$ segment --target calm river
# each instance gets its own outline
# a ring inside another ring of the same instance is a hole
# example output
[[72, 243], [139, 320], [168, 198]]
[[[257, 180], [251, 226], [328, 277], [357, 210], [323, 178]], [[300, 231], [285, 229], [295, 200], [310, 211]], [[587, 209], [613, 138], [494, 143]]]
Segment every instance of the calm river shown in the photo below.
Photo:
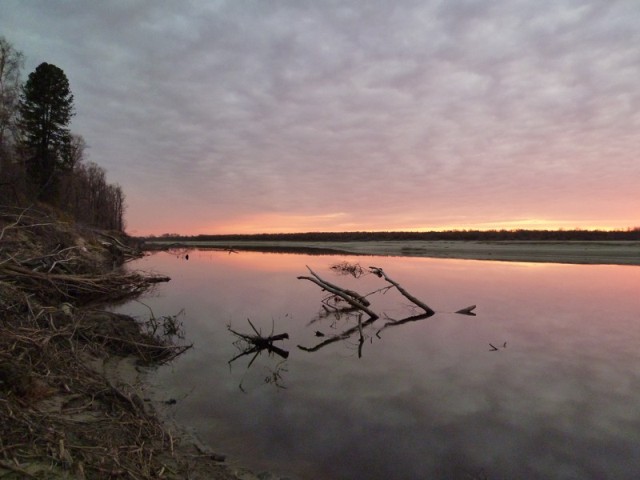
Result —
[[[182, 254], [157, 253], [131, 264], [132, 268], [167, 274], [173, 279], [142, 300], [159, 316], [181, 312], [187, 341], [195, 345], [182, 358], [154, 373], [152, 380], [166, 398], [177, 399], [171, 414], [231, 462], [297, 479], [625, 479], [640, 478], [640, 267], [544, 264], [420, 258], [332, 256], [191, 250], [187, 261]], [[334, 273], [329, 266], [344, 261], [381, 267], [394, 280], [438, 312], [429, 318], [386, 326], [392, 322], [419, 314], [397, 291], [380, 292], [368, 298], [381, 318], [358, 333], [310, 352], [298, 347], [310, 348], [357, 325], [356, 317], [327, 312], [320, 304], [326, 293], [309, 281], [295, 278], [307, 274], [306, 264], [325, 280], [367, 294], [389, 285], [373, 274], [355, 278]], [[246, 355], [228, 364], [243, 348], [227, 327], [241, 333], [253, 334], [248, 318], [263, 335], [287, 333], [290, 338], [273, 343], [289, 354], [287, 359], [268, 353]], [[146, 318], [148, 309], [135, 301], [120, 310]], [[451, 313], [474, 304], [476, 316]]]

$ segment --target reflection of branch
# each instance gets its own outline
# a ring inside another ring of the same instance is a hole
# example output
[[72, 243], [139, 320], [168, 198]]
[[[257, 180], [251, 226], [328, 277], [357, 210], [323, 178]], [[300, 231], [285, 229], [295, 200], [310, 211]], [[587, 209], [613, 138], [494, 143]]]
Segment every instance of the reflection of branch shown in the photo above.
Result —
[[382, 268], [369, 266], [370, 270], [379, 277], [383, 278], [388, 282], [395, 286], [398, 291], [409, 300], [413, 303], [421, 308], [425, 311], [427, 315], [432, 315], [436, 312], [433, 310], [424, 303], [410, 294], [402, 287], [396, 282], [389, 278], [383, 270]]
[[[361, 313], [358, 317], [358, 324], [311, 347], [297, 346], [302, 350], [309, 352], [314, 352], [328, 345], [351, 337], [355, 332], [359, 332], [358, 348], [358, 356], [362, 357], [362, 349], [365, 338], [363, 327], [367, 326], [380, 317], [369, 308], [370, 303], [365, 297], [381, 292], [385, 293], [390, 289], [394, 288], [414, 305], [423, 310], [423, 314], [415, 315], [399, 320], [388, 319], [390, 320], [376, 332], [376, 337], [381, 338], [380, 333], [387, 328], [425, 319], [433, 316], [436, 312], [422, 301], [415, 297], [385, 273], [382, 268], [372, 266], [368, 267], [372, 273], [385, 280], [389, 285], [379, 289], [367, 295], [363, 296], [353, 291], [344, 289], [328, 282], [323, 279], [307, 266], [311, 276], [299, 276], [298, 279], [307, 279], [333, 295], [322, 300], [322, 311], [308, 324], [310, 325], [322, 319], [333, 315], [338, 319], [342, 313], [350, 313], [352, 309], [368, 314], [370, 318], [363, 323]], [[473, 310], [477, 307], [473, 304], [454, 313], [474, 316]], [[336, 305], [340, 299], [348, 303], [353, 309], [341, 308]], [[344, 270], [351, 265], [341, 264], [331, 268]], [[317, 331], [315, 336], [324, 336], [322, 332]]]
[[358, 317], [358, 327], [359, 333], [358, 354], [358, 358], [362, 358], [362, 347], [364, 343], [364, 337], [362, 328], [361, 317]]
[[307, 266], [308, 269], [313, 277], [303, 276], [296, 277], [299, 279], [306, 279], [318, 285], [323, 289], [340, 297], [354, 307], [368, 314], [370, 318], [374, 320], [378, 318], [378, 315], [368, 308], [369, 301], [355, 292], [343, 289], [342, 288], [325, 281], [316, 274]]
[[[369, 318], [365, 323], [358, 319], [358, 325], [352, 327], [338, 335], [336, 335], [321, 342], [313, 347], [304, 347], [298, 344], [298, 348], [307, 352], [316, 352], [326, 346], [341, 340], [345, 340], [355, 333], [360, 331], [360, 340], [361, 344], [364, 343], [364, 338], [362, 334], [362, 329], [376, 321], [378, 317], [374, 318]], [[361, 345], [358, 352], [358, 356], [362, 356], [362, 345]]]
[[331, 294], [321, 300], [322, 308], [315, 317], [310, 320], [307, 324], [308, 326], [327, 318], [332, 318], [333, 320], [331, 327], [334, 328], [335, 322], [341, 319], [342, 315], [346, 315], [348, 316], [355, 313], [360, 312], [360, 310], [348, 304], [344, 303], [341, 297]]
[[317, 313], [315, 317], [310, 320], [306, 325], [309, 326], [326, 319], [330, 320], [329, 328], [336, 329], [339, 321], [344, 318], [350, 318], [355, 315], [360, 315], [363, 313], [353, 307], [349, 306], [339, 309], [332, 310], [324, 305], [322, 305], [322, 309]]
[[472, 305], [472, 306], [467, 307], [459, 310], [454, 313], [461, 314], [472, 316], [476, 316], [476, 315], [473, 311], [476, 307], [476, 305]]
[[422, 315], [417, 315], [409, 317], [399, 320], [394, 320], [392, 319], [383, 326], [376, 332], [376, 336], [380, 339], [380, 332], [387, 328], [404, 324], [425, 319], [430, 317], [434, 314], [420, 314]]

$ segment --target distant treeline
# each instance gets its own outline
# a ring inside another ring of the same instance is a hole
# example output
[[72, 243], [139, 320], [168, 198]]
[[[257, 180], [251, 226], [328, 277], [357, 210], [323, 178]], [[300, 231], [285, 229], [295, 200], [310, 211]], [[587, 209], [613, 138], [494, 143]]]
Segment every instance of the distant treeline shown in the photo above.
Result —
[[611, 231], [591, 230], [490, 230], [486, 231], [472, 230], [463, 230], [420, 232], [322, 232], [259, 234], [245, 235], [241, 234], [184, 236], [175, 234], [165, 234], [160, 237], [147, 237], [147, 239], [158, 238], [164, 240], [179, 241], [196, 241], [200, 242], [211, 241], [235, 242], [240, 241], [265, 241], [330, 242], [373, 241], [524, 241], [640, 241], [640, 226], [632, 229]]

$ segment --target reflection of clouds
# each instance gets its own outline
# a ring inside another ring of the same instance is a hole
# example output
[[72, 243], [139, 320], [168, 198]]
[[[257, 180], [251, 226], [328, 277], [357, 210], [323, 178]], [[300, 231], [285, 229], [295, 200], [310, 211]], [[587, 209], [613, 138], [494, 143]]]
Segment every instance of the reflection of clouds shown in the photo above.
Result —
[[[483, 471], [491, 478], [632, 478], [640, 469], [640, 414], [635, 407], [640, 390], [638, 299], [633, 286], [640, 284], [640, 269], [625, 267], [544, 264], [533, 269], [531, 264], [377, 257], [366, 263], [383, 266], [395, 280], [439, 310], [477, 302], [477, 318], [441, 313], [427, 319], [385, 330], [383, 337], [365, 345], [363, 359], [338, 343], [311, 355], [291, 348], [285, 390], [258, 387], [243, 394], [237, 388], [242, 369], [228, 371], [227, 360], [235, 353], [225, 326], [230, 317], [236, 326], [246, 325], [246, 312], [274, 312], [277, 331], [288, 331], [292, 347], [301, 338], [313, 338], [314, 327], [305, 326], [316, 313], [320, 292], [295, 279], [306, 263], [322, 274], [343, 258], [253, 254], [207, 256], [206, 252], [193, 252], [188, 263], [157, 254], [144, 262], [158, 261], [156, 268], [174, 278], [163, 295], [150, 301], [187, 298], [185, 329], [198, 340], [192, 352], [176, 362], [168, 383], [178, 392], [192, 392], [177, 404], [176, 417], [197, 427], [201, 436], [230, 457], [255, 462], [259, 469], [284, 470], [288, 464], [312, 478], [360, 478], [365, 471], [371, 479], [460, 478]], [[344, 277], [331, 277], [334, 282], [365, 292], [380, 286], [379, 278], [363, 277], [364, 283]], [[508, 341], [508, 347], [490, 353], [488, 343]], [[385, 296], [378, 308], [396, 305], [398, 298]], [[255, 381], [268, 364], [255, 362]], [[261, 317], [260, 327], [270, 329], [270, 318]], [[263, 259], [251, 270], [251, 259]], [[282, 289], [287, 289], [286, 301], [280, 297]], [[284, 307], [291, 316], [278, 315]]]

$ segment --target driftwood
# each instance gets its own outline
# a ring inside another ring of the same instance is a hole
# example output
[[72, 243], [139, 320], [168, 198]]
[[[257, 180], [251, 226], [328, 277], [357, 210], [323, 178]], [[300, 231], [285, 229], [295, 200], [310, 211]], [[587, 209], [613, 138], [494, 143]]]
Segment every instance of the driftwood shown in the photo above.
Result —
[[123, 273], [116, 271], [109, 272], [102, 274], [68, 274], [46, 273], [32, 270], [13, 262], [0, 263], [0, 281], [7, 281], [19, 286], [24, 290], [41, 296], [45, 295], [63, 301], [76, 301], [81, 303], [119, 300], [133, 297], [147, 290], [154, 283], [170, 281], [169, 277], [138, 274], [134, 272], [130, 273]]
[[370, 306], [370, 302], [365, 297], [354, 291], [342, 288], [327, 281], [321, 278], [307, 266], [307, 268], [314, 277], [325, 285], [331, 288], [338, 290], [342, 292], [348, 296], [354, 299], [360, 304], [366, 306]]
[[124, 261], [132, 260], [141, 257], [143, 254], [138, 246], [134, 247], [127, 245], [122, 241], [114, 236], [102, 231], [96, 231], [95, 234], [108, 240], [100, 242], [104, 247], [109, 249], [111, 252], [121, 256]]
[[368, 314], [371, 319], [376, 319], [380, 317], [369, 308], [370, 302], [363, 296], [356, 292], [339, 287], [326, 281], [316, 274], [311, 268], [307, 266], [308, 269], [312, 276], [313, 277], [303, 276], [296, 277], [299, 279], [303, 279], [308, 280], [316, 284], [325, 290], [343, 299], [355, 308]]
[[[495, 346], [491, 343], [489, 343], [490, 348], [491, 347], [490, 351], [498, 351], [500, 347], [497, 347]], [[507, 342], [505, 341], [502, 346], [501, 348], [506, 348], [507, 346]]]
[[240, 333], [234, 330], [229, 326], [227, 327], [229, 331], [237, 337], [244, 345], [240, 353], [227, 362], [230, 364], [241, 357], [254, 354], [247, 368], [250, 367], [259, 354], [264, 350], [276, 354], [285, 359], [289, 357], [289, 352], [282, 349], [274, 345], [273, 342], [281, 340], [288, 339], [289, 335], [285, 333], [267, 336], [263, 336], [255, 327], [249, 319], [246, 319], [256, 335]]
[[[337, 318], [344, 313], [352, 313], [356, 311], [369, 315], [368, 319], [363, 322], [361, 313], [358, 318], [358, 324], [324, 340], [312, 347], [298, 346], [302, 351], [314, 352], [326, 346], [351, 337], [357, 332], [359, 333], [358, 350], [358, 356], [361, 357], [365, 336], [362, 330], [380, 317], [370, 307], [370, 303], [366, 297], [379, 292], [394, 288], [409, 301], [424, 311], [424, 313], [399, 320], [387, 318], [389, 321], [376, 332], [376, 337], [381, 338], [380, 333], [387, 328], [425, 319], [433, 316], [436, 312], [425, 303], [411, 294], [397, 282], [392, 279], [379, 267], [369, 266], [370, 273], [382, 278], [391, 285], [375, 291], [365, 296], [351, 290], [345, 289], [326, 281], [307, 266], [311, 276], [299, 276], [298, 279], [310, 280], [332, 295], [322, 300], [323, 311], [310, 324], [333, 314]], [[356, 277], [352, 272], [358, 270], [345, 261], [330, 268], [339, 273], [347, 273]], [[476, 304], [456, 311], [455, 313], [473, 316]], [[341, 308], [330, 304], [330, 299], [334, 299], [333, 303], [336, 303], [335, 299], [341, 299], [349, 304], [352, 308]], [[316, 330], [316, 337], [325, 337], [324, 333]]]
[[393, 285], [403, 296], [416, 305], [424, 310], [427, 315], [432, 315], [436, 312], [428, 306], [426, 304], [410, 294], [401, 286], [396, 282], [387, 276], [383, 269], [378, 267], [369, 266], [370, 271], [379, 277], [383, 278], [389, 283]]
[[348, 275], [358, 278], [366, 273], [359, 263], [352, 263], [344, 261], [333, 265], [329, 268], [335, 272], [342, 275]]

